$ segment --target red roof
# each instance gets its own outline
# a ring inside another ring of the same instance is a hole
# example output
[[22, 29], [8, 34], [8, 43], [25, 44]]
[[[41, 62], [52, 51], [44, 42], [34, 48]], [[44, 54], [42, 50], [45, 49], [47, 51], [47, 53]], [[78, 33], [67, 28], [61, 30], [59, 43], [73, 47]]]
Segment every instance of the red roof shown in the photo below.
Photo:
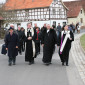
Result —
[[6, 9], [9, 10], [18, 9], [22, 9], [35, 8], [45, 7], [49, 7], [51, 4], [53, 0], [8, 0], [5, 5]]
[[69, 11], [67, 13], [67, 17], [70, 18], [77, 17], [78, 16], [81, 9], [82, 7], [85, 11], [85, 0], [80, 0], [82, 1], [77, 1], [65, 2], [63, 3], [68, 7]]
[[81, 10], [82, 6], [71, 6], [73, 7], [68, 7], [69, 9], [69, 11], [67, 11], [67, 17], [69, 18], [73, 17], [71, 18], [76, 17], [79, 15], [79, 14]]

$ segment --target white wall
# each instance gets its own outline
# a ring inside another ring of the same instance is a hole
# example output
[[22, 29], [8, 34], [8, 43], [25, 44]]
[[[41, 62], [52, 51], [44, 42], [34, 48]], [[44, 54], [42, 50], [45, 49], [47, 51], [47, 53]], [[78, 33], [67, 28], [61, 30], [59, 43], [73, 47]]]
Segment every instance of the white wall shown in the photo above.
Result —
[[[32, 21], [32, 27], [34, 27], [34, 23], [37, 23], [38, 27], [42, 28], [41, 27], [46, 23], [46, 24], [50, 24], [52, 27], [54, 21], [55, 23], [56, 21], [56, 25], [57, 27], [58, 23], [62, 24], [60, 25], [63, 26], [63, 22], [66, 22], [67, 24], [67, 20], [50, 20], [48, 21]], [[28, 22], [17, 22], [21, 24], [21, 27], [24, 27], [25, 30], [27, 27], [27, 23], [30, 23]], [[17, 23], [14, 23], [15, 30], [16, 28], [17, 30]], [[9, 23], [9, 24], [7, 28], [11, 27], [10, 26], [10, 24], [14, 24], [13, 23]]]
[[[50, 24], [52, 26], [54, 21], [56, 22], [56, 24], [57, 26], [59, 22], [61, 25], [62, 26], [63, 26], [63, 22], [67, 22], [67, 20], [48, 20], [50, 21], [32, 21], [32, 27], [34, 27], [34, 24], [37, 23], [38, 27], [42, 28], [41, 27], [46, 23], [46, 24]], [[26, 30], [27, 26], [27, 23], [29, 22], [21, 22], [21, 27], [24, 27]], [[16, 29], [17, 29], [17, 23], [14, 24]]]

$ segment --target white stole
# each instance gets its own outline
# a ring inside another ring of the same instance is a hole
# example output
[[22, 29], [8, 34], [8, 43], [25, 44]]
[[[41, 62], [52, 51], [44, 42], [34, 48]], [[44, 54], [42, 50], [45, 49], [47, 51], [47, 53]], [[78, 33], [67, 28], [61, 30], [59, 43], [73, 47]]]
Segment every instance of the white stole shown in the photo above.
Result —
[[[35, 57], [36, 52], [35, 47], [35, 43], [32, 39], [32, 43], [33, 53], [33, 57]], [[34, 35], [34, 30], [31, 26], [30, 32], [32, 33], [32, 38]], [[26, 28], [25, 33], [26, 37], [27, 35], [28, 30]]]
[[[66, 35], [62, 44], [61, 49], [60, 47], [60, 52], [63, 52], [63, 50], [67, 41], [68, 38], [70, 38], [70, 31], [68, 31], [67, 30]], [[64, 33], [64, 31], [62, 31], [61, 36], [62, 37]]]

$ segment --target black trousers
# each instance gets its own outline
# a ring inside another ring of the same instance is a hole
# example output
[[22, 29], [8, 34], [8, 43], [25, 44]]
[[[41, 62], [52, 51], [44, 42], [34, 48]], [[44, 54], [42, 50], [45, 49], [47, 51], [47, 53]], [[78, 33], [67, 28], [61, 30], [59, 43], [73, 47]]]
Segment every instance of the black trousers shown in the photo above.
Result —
[[36, 53], [40, 53], [40, 42], [37, 42], [36, 45]]
[[19, 46], [18, 51], [21, 55], [22, 51], [22, 48], [23, 44], [21, 43], [20, 42], [18, 48]]
[[66, 64], [68, 64], [69, 58], [69, 54], [70, 48], [66, 49], [63, 49], [65, 50], [61, 53], [63, 54], [60, 54], [60, 50], [59, 48], [59, 53], [61, 61], [62, 62], [66, 62]]
[[25, 43], [24, 41], [21, 47], [21, 49], [24, 53], [25, 49]]
[[13, 61], [14, 64], [16, 61], [16, 56], [9, 56], [9, 61], [10, 65]]

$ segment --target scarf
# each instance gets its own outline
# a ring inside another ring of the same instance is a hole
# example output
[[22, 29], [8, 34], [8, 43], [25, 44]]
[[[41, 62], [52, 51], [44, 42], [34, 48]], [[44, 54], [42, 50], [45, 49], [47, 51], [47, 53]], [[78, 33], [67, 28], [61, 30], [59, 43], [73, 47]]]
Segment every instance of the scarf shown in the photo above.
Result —
[[[66, 32], [62, 31], [61, 36], [61, 41], [60, 50], [60, 54], [62, 54], [64, 48], [68, 38], [70, 38], [70, 31], [64, 31]], [[64, 39], [63, 41], [63, 36], [64, 32], [66, 35]]]
[[[32, 38], [34, 35], [34, 30], [31, 26], [31, 29], [30, 29], [26, 29], [25, 35], [27, 36], [27, 32], [30, 30], [31, 34], [32, 32]], [[35, 43], [32, 39], [32, 43], [33, 53], [33, 57], [35, 57], [35, 52], [36, 54], [35, 49]]]

